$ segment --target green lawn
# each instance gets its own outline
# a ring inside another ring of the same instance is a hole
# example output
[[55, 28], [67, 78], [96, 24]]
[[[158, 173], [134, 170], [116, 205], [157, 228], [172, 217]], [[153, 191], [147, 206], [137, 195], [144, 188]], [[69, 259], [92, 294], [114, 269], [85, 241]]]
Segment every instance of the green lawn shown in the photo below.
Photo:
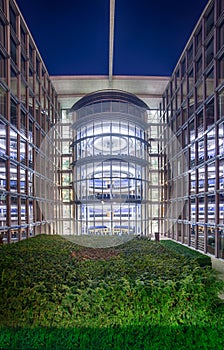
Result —
[[59, 236], [40, 235], [34, 238], [10, 245], [5, 245], [0, 248], [1, 274], [0, 325], [0, 349], [73, 349], [97, 350], [106, 349], [150, 349], [154, 350], [179, 349], [205, 349], [224, 350], [224, 306], [218, 295], [224, 287], [223, 282], [217, 280], [211, 268], [209, 258], [202, 261], [187, 248], [185, 253], [166, 243], [135, 239], [117, 247], [100, 249], [82, 247]]

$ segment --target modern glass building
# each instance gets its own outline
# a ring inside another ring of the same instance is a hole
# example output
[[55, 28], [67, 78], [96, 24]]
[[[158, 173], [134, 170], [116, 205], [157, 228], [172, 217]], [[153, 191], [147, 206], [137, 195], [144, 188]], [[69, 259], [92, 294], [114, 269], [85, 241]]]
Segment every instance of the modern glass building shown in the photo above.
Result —
[[86, 235], [135, 234], [152, 235], [157, 232], [199, 250], [224, 258], [224, 84], [224, 0], [210, 0], [202, 14], [181, 56], [171, 77], [143, 77], [113, 76], [112, 65], [112, 54], [110, 54], [110, 70], [108, 76], [64, 76], [50, 77], [34, 41], [15, 1], [11, 0], [0, 0], [0, 7], [0, 207], [0, 232], [5, 241], [10, 242], [43, 232], [49, 233]]
[[148, 106], [135, 96], [121, 91], [113, 90], [106, 90], [85, 96], [72, 107], [74, 124], [74, 139], [72, 144], [73, 150], [73, 172], [74, 186], [75, 220], [76, 226], [74, 231], [84, 234], [98, 234], [108, 235], [113, 234], [117, 235], [126, 234], [146, 234], [149, 220], [148, 190], [149, 184], [149, 156], [150, 148], [147, 118]]
[[[168, 236], [180, 242], [222, 258], [224, 258], [224, 103], [224, 0], [209, 1], [209, 2], [186, 46], [175, 69], [168, 85], [163, 95], [163, 101], [161, 105], [161, 121], [163, 125], [161, 131], [161, 158], [163, 193], [163, 208], [164, 214], [163, 231]], [[179, 183], [179, 191], [173, 191], [173, 185]], [[183, 210], [178, 213], [180, 206]]]
[[[34, 42], [15, 2], [0, 0], [0, 7], [0, 228], [1, 240], [9, 242], [29, 237], [44, 231], [48, 233], [56, 232], [58, 223], [56, 214], [52, 210], [57, 204], [57, 179], [50, 177], [47, 171], [44, 175], [35, 170], [36, 159], [40, 153], [40, 144], [50, 129], [60, 117], [60, 108], [56, 92], [51, 82], [45, 66]], [[56, 193], [54, 200], [48, 201], [35, 195], [34, 178], [35, 173], [39, 177], [48, 191]], [[51, 166], [57, 168], [59, 164], [58, 159], [59, 154], [56, 150], [54, 156], [50, 158]], [[43, 202], [50, 214], [43, 217], [38, 204]], [[42, 153], [43, 162], [48, 162], [48, 155]], [[48, 140], [50, 144], [53, 140]]]
[[[113, 89], [109, 88], [110, 83], [107, 77], [53, 77], [53, 82], [58, 91], [62, 108], [62, 117], [59, 128], [62, 139], [62, 155], [60, 175], [62, 207], [62, 214], [59, 221], [64, 235], [76, 234], [105, 235], [131, 235], [140, 234], [149, 235], [158, 230], [160, 201], [160, 189], [158, 171], [158, 153], [160, 122], [159, 110], [155, 107], [161, 99], [161, 93], [166, 85], [168, 80], [164, 78], [142, 78], [136, 78], [132, 79], [124, 77], [120, 78], [114, 84]], [[144, 92], [139, 96], [144, 96], [144, 102], [129, 88], [137, 85], [139, 90]], [[151, 81], [151, 89], [145, 94], [145, 84]], [[103, 89], [92, 92], [96, 85]], [[154, 109], [149, 109], [148, 100]], [[70, 92], [68, 98], [66, 88]], [[121, 91], [121, 85], [126, 86]], [[77, 99], [76, 95], [83, 96]], [[71, 108], [71, 102], [75, 104]]]

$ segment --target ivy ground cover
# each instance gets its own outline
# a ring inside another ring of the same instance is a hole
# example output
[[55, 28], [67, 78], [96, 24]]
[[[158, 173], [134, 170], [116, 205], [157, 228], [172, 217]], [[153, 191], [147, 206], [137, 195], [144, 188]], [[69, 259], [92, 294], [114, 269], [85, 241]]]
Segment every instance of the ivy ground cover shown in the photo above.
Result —
[[223, 288], [223, 282], [217, 280], [211, 266], [203, 266], [190, 254], [179, 253], [165, 244], [142, 239], [130, 241], [123, 245], [113, 248], [97, 249], [81, 247], [58, 236], [40, 235], [34, 238], [10, 245], [5, 245], [0, 248], [1, 281], [0, 286], [0, 349], [83, 349], [87, 350], [114, 349], [150, 349], [154, 350], [179, 349], [224, 349], [224, 304], [217, 296]]

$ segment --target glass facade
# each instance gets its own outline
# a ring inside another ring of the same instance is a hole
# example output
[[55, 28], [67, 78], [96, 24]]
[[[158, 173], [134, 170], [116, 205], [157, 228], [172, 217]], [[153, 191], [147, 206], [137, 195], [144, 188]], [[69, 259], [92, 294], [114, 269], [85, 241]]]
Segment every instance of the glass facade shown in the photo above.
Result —
[[[182, 54], [161, 99], [161, 105], [153, 111], [135, 95], [118, 90], [107, 90], [82, 94], [72, 102], [61, 110], [58, 96], [35, 44], [15, 2], [11, 0], [1, 0], [0, 5], [0, 200], [0, 235], [6, 243], [18, 240], [40, 233], [121, 235], [152, 234], [159, 232], [182, 243], [224, 259], [224, 0], [209, 1]], [[128, 91], [132, 89], [130, 80]], [[71, 96], [70, 92], [66, 91], [67, 96]]]
[[149, 223], [149, 179], [148, 175], [149, 169], [149, 154], [150, 150], [147, 106], [135, 96], [125, 93], [112, 90], [99, 92], [86, 96], [73, 107], [73, 119], [74, 139], [72, 144], [73, 150], [73, 179], [75, 231], [79, 234], [113, 235], [132, 234], [147, 234]]
[[[195, 29], [180, 59], [164, 94], [161, 106], [161, 121], [163, 125], [161, 131], [163, 147], [161, 154], [163, 160], [161, 168], [164, 175], [162, 208], [165, 214], [161, 229], [167, 236], [200, 250], [213, 254], [217, 257], [224, 258], [223, 242], [224, 238], [224, 205], [223, 176], [224, 154], [223, 142], [224, 138], [223, 127], [223, 103], [224, 85], [223, 22], [223, 1], [210, 1]], [[180, 179], [182, 185], [180, 191], [174, 195], [170, 188]], [[179, 158], [184, 159], [178, 173], [168, 171], [170, 166], [177, 167]], [[182, 211], [178, 216], [167, 209], [171, 207], [182, 206]], [[176, 139], [169, 136], [174, 134], [181, 146], [177, 153], [174, 145]], [[167, 157], [167, 149], [171, 150]]]
[[[43, 61], [14, 1], [2, 0], [0, 4], [0, 235], [3, 242], [10, 242], [26, 238], [42, 232], [53, 232], [57, 226], [56, 217], [51, 215], [43, 215], [40, 209], [40, 203], [44, 202], [47, 207], [55, 206], [55, 198], [51, 203], [44, 198], [37, 197], [34, 185], [36, 176], [43, 179], [42, 171], [38, 172], [36, 161], [39, 156], [41, 143], [52, 126], [58, 119], [61, 114], [56, 92], [51, 82]], [[46, 173], [44, 180], [48, 188], [57, 187], [56, 179], [49, 178]], [[58, 155], [54, 155], [54, 167], [58, 166]], [[43, 153], [43, 161], [47, 163], [47, 155]]]
[[[59, 218], [63, 235], [100, 234], [110, 234], [123, 235], [140, 233], [151, 235], [158, 231], [160, 194], [160, 186], [158, 172], [158, 153], [160, 122], [158, 109], [152, 110], [136, 97], [130, 94], [113, 90], [113, 94], [109, 90], [102, 92], [94, 93], [81, 100], [71, 109], [62, 110], [62, 118], [60, 124], [62, 142], [61, 168], [59, 172], [61, 187], [62, 203], [62, 214]], [[97, 97], [97, 101], [89, 103], [88, 98]], [[146, 219], [140, 225], [140, 218], [144, 215]], [[137, 105], [139, 101], [144, 108]], [[132, 97], [132, 103], [127, 99]], [[105, 101], [105, 92], [108, 96]]]

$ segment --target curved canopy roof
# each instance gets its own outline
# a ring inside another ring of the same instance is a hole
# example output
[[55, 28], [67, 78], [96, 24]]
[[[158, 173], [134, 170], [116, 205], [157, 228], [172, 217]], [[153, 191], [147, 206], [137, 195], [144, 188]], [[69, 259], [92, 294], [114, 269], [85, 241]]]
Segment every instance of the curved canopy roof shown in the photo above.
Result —
[[146, 103], [133, 94], [119, 90], [109, 89], [107, 90], [102, 90], [91, 93], [86, 95], [81, 99], [77, 102], [75, 103], [71, 109], [71, 111], [75, 111], [81, 108], [90, 104], [95, 103], [99, 101], [118, 101], [132, 103], [139, 107], [140, 107], [147, 110], [149, 108]]

